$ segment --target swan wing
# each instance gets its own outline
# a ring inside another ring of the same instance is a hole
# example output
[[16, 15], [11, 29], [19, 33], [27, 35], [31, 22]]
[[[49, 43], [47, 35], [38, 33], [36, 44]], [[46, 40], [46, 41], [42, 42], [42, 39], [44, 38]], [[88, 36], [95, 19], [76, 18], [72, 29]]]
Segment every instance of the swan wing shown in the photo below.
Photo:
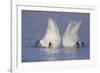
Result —
[[73, 22], [69, 22], [69, 23], [66, 29], [62, 38], [62, 44], [64, 47], [68, 47], [72, 46], [73, 42], [71, 34], [71, 29], [73, 26]]
[[83, 22], [80, 21], [78, 22], [73, 23], [75, 24], [71, 29], [71, 34], [70, 34], [72, 38], [73, 41], [75, 42], [79, 41], [79, 34], [78, 33], [80, 32], [81, 24]]
[[79, 33], [80, 31], [81, 23], [83, 22], [80, 21], [78, 22], [73, 23], [75, 24], [71, 29], [71, 34], [74, 34], [72, 35]]
[[70, 22], [69, 23], [66, 29], [64, 34], [67, 35], [65, 34], [70, 34], [71, 30], [71, 29], [73, 26], [73, 22], [72, 21]]

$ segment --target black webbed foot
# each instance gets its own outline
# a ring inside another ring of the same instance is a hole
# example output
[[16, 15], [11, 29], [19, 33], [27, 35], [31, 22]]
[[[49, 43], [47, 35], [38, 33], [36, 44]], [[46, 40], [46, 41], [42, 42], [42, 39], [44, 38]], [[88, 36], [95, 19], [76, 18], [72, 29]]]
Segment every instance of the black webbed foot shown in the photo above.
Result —
[[52, 47], [52, 43], [50, 42], [49, 41], [49, 46], [47, 47], [51, 48]]
[[81, 43], [82, 47], [86, 46], [85, 45], [83, 41]]
[[39, 47], [40, 40], [38, 40], [37, 42], [36, 40], [35, 47]]
[[76, 48], [79, 48], [80, 46], [79, 42], [76, 42]]

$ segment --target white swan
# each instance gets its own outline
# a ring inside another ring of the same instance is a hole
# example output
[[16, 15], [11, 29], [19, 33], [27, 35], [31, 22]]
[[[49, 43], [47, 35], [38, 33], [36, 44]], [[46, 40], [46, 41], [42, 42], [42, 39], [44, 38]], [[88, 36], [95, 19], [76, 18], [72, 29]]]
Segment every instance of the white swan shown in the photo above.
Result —
[[67, 28], [66, 29], [64, 34], [62, 38], [62, 45], [66, 48], [78, 48], [80, 44], [79, 43], [80, 39], [79, 36], [78, 32], [79, 34], [81, 24], [82, 22], [81, 21], [77, 22], [74, 21], [69, 23]]
[[40, 40], [40, 43], [42, 47], [49, 48], [58, 48], [60, 45], [61, 39], [60, 35], [57, 24], [56, 25], [56, 21], [55, 23], [52, 18], [49, 17], [48, 21], [48, 25], [46, 33], [43, 38], [44, 39]]

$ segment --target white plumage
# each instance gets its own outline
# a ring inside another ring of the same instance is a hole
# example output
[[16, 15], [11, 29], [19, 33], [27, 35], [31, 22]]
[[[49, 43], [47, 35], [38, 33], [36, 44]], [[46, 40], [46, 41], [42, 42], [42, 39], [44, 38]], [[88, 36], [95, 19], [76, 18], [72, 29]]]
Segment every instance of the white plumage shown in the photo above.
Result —
[[[60, 35], [57, 24], [56, 23], [52, 18], [49, 18], [48, 21], [48, 25], [46, 33], [43, 38], [44, 39], [40, 40], [40, 43], [42, 47], [49, 48], [50, 47], [51, 48], [58, 48], [60, 45], [61, 39]], [[49, 46], [49, 45], [50, 45], [51, 46]]]
[[81, 23], [81, 21], [77, 22], [73, 21], [74, 22], [69, 22], [69, 23], [62, 38], [62, 43], [65, 48], [75, 48], [76, 47], [76, 43], [80, 40], [79, 36], [78, 32], [79, 34]]

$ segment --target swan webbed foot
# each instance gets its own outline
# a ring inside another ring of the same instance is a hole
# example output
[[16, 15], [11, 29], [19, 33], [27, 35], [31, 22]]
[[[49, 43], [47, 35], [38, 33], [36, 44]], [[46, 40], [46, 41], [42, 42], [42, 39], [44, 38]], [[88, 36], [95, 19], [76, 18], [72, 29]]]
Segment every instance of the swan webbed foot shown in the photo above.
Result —
[[35, 47], [39, 47], [40, 45], [40, 40], [37, 40], [35, 44]]
[[52, 48], [52, 43], [50, 41], [48, 47], [51, 48]]
[[79, 42], [76, 42], [75, 47], [77, 48], [81, 47], [80, 46]]
[[83, 40], [81, 43], [82, 47], [84, 47], [85, 46]]
[[76, 42], [75, 47], [78, 48], [82, 47], [83, 48], [85, 46], [83, 41], [79, 42]]

